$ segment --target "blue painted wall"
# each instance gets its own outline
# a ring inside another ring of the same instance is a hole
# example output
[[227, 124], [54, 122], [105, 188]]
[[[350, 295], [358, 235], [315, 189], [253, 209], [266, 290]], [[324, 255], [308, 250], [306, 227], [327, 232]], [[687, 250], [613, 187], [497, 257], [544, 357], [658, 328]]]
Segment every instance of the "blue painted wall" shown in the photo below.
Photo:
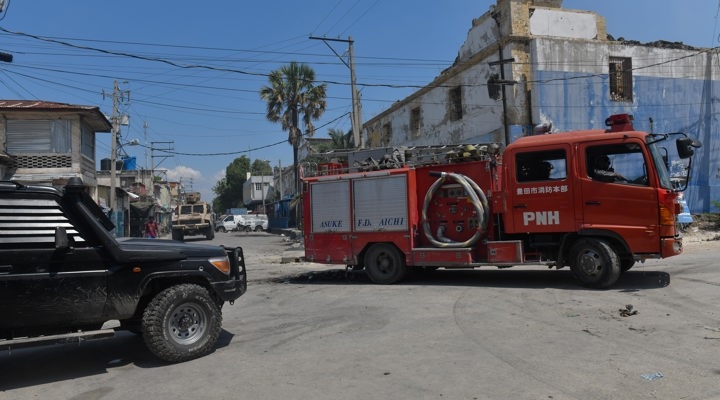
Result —
[[[587, 73], [574, 73], [555, 71], [533, 71], [536, 75], [534, 114], [536, 121], [538, 114], [553, 122], [553, 131], [562, 131], [584, 129], [604, 129], [607, 116], [619, 113], [628, 113], [634, 116], [635, 129], [656, 133], [683, 132], [701, 141], [704, 147], [697, 149], [693, 160], [691, 182], [685, 194], [685, 198], [692, 213], [720, 212], [714, 201], [720, 202], [720, 135], [718, 117], [720, 97], [720, 82], [699, 79], [663, 78], [634, 75], [633, 80], [633, 103], [610, 101], [607, 75], [591, 75]], [[671, 160], [677, 159], [672, 142], [669, 146]]]

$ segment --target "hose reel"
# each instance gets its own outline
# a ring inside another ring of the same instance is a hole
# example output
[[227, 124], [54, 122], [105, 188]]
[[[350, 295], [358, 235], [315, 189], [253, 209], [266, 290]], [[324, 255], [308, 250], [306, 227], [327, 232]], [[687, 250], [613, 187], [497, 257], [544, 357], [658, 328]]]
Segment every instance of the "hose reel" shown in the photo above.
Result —
[[[487, 198], [482, 189], [471, 179], [463, 174], [443, 172], [431, 172], [430, 176], [440, 176], [428, 189], [425, 196], [422, 212], [423, 232], [430, 243], [436, 247], [451, 248], [455, 248], [468, 247], [476, 243], [486, 230], [489, 218], [489, 206]], [[477, 213], [479, 220], [474, 234], [467, 240], [460, 242], [454, 241], [444, 237], [445, 226], [441, 225], [438, 229], [436, 236], [433, 236], [428, 218], [428, 209], [437, 190], [449, 180], [454, 181], [464, 189]]]

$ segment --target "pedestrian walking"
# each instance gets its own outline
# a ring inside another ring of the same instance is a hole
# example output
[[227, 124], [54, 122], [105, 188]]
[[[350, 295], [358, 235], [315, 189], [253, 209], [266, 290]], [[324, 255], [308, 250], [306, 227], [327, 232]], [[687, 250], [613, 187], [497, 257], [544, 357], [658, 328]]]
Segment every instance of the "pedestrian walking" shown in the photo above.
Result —
[[146, 238], [157, 238], [158, 236], [158, 232], [159, 228], [157, 223], [155, 221], [153, 216], [149, 217], [144, 229]]

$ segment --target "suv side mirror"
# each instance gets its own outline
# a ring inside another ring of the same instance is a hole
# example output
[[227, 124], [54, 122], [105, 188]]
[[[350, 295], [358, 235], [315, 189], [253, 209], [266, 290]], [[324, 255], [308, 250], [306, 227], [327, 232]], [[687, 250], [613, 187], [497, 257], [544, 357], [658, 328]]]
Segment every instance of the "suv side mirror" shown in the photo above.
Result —
[[683, 159], [689, 158], [694, 155], [694, 148], [699, 148], [703, 145], [698, 141], [688, 137], [684, 137], [676, 140], [677, 151], [680, 158]]

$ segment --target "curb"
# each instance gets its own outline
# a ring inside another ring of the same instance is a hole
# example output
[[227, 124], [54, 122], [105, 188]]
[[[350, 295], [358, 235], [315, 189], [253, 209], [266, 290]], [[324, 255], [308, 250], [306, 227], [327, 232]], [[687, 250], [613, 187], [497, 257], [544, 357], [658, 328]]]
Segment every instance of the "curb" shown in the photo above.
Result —
[[305, 258], [304, 253], [300, 252], [297, 252], [299, 253], [295, 255], [291, 254], [284, 254], [281, 258], [281, 264], [296, 263], [305, 262]]

